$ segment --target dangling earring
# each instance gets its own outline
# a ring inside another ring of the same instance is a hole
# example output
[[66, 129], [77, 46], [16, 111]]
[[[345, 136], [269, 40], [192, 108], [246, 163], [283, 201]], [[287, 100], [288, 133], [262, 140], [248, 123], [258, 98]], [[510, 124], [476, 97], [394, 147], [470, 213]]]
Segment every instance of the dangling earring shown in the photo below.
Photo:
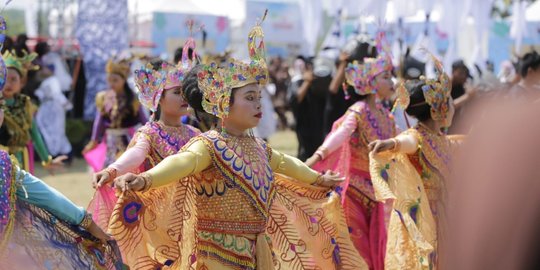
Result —
[[224, 126], [224, 119], [226, 117], [221, 118], [221, 132], [222, 134], [227, 132], [226, 131], [226, 130]]

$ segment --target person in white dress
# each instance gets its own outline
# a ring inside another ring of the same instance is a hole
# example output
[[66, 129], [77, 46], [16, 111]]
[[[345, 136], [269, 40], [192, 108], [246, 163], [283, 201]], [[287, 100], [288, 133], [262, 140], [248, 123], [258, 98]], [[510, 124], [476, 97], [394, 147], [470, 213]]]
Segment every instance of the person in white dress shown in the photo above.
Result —
[[66, 155], [71, 152], [72, 147], [65, 133], [66, 111], [71, 110], [72, 105], [62, 92], [62, 84], [55, 72], [54, 55], [47, 54], [43, 58], [43, 65], [41, 69], [41, 75], [45, 78], [35, 93], [40, 101], [40, 106], [37, 112], [36, 117], [37, 125], [42, 135], [46, 145], [49, 151], [52, 156]]

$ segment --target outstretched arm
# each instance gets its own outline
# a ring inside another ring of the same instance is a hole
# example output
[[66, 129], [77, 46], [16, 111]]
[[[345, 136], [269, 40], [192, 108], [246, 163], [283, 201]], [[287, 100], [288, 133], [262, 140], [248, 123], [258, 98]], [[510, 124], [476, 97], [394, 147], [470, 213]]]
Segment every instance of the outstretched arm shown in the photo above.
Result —
[[408, 133], [403, 133], [393, 138], [385, 140], [377, 140], [370, 143], [369, 146], [370, 151], [377, 153], [387, 151], [393, 151], [402, 153], [407, 154], [414, 154], [418, 149], [418, 141], [416, 137], [412, 134]]
[[23, 201], [37, 206], [50, 212], [55, 216], [71, 224], [76, 225], [80, 224], [85, 216], [86, 212], [82, 207], [77, 206], [61, 193], [46, 184], [41, 180], [23, 170], [17, 170], [17, 174], [22, 180], [21, 186], [17, 190], [17, 197]]
[[112, 164], [108, 167], [115, 169], [118, 175], [122, 175], [126, 173], [135, 169], [143, 163], [150, 150], [150, 144], [146, 136], [138, 136], [135, 145], [134, 145], [128, 149]]
[[22, 179], [21, 186], [16, 190], [17, 198], [28, 203], [48, 211], [56, 217], [72, 225], [78, 225], [87, 230], [94, 236], [104, 242], [105, 242], [111, 238], [98, 227], [89, 214], [83, 208], [76, 205], [61, 193], [46, 184], [41, 180], [23, 170], [17, 169], [16, 173], [18, 179]]
[[317, 150], [306, 162], [307, 165], [311, 167], [317, 162], [325, 159], [329, 155], [338, 149], [342, 144], [347, 142], [354, 131], [357, 127], [357, 122], [356, 117], [354, 112], [349, 111], [346, 115], [344, 120], [341, 126], [335, 131], [330, 134], [325, 140], [322, 145]]
[[202, 141], [197, 141], [181, 152], [166, 158], [152, 169], [139, 175], [129, 173], [117, 178], [115, 181], [115, 186], [123, 191], [132, 190], [139, 191], [151, 188], [162, 186], [183, 178], [202, 171], [210, 166], [212, 162], [210, 154]]
[[298, 159], [294, 157], [284, 154], [275, 150], [272, 150], [272, 157], [270, 161], [270, 166], [274, 172], [283, 174], [300, 181], [308, 184], [325, 186], [330, 187], [340, 183], [344, 180], [340, 177], [332, 172], [328, 172], [323, 175], [312, 169]]
[[150, 144], [147, 137], [143, 135], [139, 134], [136, 138], [136, 143], [124, 152], [114, 163], [110, 165], [105, 169], [93, 175], [93, 187], [100, 187], [105, 184], [112, 182], [117, 175], [123, 175], [128, 172], [132, 171], [139, 167], [144, 161], [150, 150]]

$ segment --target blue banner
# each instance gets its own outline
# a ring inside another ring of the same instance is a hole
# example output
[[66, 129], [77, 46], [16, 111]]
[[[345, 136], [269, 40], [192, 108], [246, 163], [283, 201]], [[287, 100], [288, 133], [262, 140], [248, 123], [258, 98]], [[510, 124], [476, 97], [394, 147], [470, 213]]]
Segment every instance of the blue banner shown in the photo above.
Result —
[[78, 8], [77, 25], [75, 34], [78, 40], [83, 58], [86, 81], [86, 89], [84, 111], [84, 118], [89, 120], [94, 118], [96, 110], [94, 101], [97, 92], [107, 89], [105, 66], [107, 61], [112, 55], [117, 54], [129, 48], [128, 13], [128, 9], [127, 0], [78, 0]]

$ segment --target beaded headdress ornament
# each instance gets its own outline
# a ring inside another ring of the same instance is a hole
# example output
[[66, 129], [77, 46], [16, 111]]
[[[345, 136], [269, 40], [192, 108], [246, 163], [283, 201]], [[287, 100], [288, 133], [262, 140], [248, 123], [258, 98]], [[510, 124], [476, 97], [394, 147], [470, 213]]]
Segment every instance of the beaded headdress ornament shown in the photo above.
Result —
[[393, 67], [392, 65], [391, 54], [385, 36], [385, 32], [379, 31], [376, 38], [376, 44], [379, 55], [377, 58], [365, 58], [362, 64], [360, 64], [356, 61], [348, 65], [345, 71], [346, 82], [354, 87], [356, 93], [360, 95], [374, 94], [377, 91], [375, 77], [380, 74], [386, 71], [392, 71]]
[[[232, 89], [242, 87], [253, 83], [266, 84], [268, 79], [268, 71], [265, 59], [264, 34], [260, 25], [264, 20], [267, 14], [267, 9], [262, 18], [251, 30], [248, 35], [248, 48], [251, 61], [249, 64], [231, 58], [222, 67], [217, 63], [213, 62], [208, 65], [204, 65], [198, 75], [198, 83], [203, 93], [203, 97], [202, 106], [205, 111], [222, 119], [228, 115], [229, 111], [229, 105]], [[260, 40], [257, 45], [258, 38]]]
[[[186, 41], [183, 48], [181, 61], [175, 65], [164, 62], [159, 70], [154, 70], [150, 64], [135, 71], [135, 82], [138, 93], [138, 97], [141, 103], [142, 104], [151, 111], [156, 112], [159, 102], [164, 91], [181, 86], [185, 76], [193, 66], [196, 58], [196, 43], [193, 37], [193, 21], [189, 21], [188, 26], [190, 30], [190, 36]], [[192, 58], [188, 55], [189, 49], [192, 49]]]
[[112, 58], [110, 59], [109, 59], [106, 65], [105, 69], [108, 74], [115, 74], [119, 75], [125, 79], [129, 78], [130, 69], [130, 65], [129, 60], [125, 59], [121, 59], [119, 60]]
[[[422, 88], [425, 102], [417, 104], [413, 104], [410, 106], [418, 106], [424, 104], [429, 104], [431, 116], [434, 120], [440, 121], [444, 121], [443, 126], [447, 126], [446, 117], [449, 110], [449, 103], [451, 92], [451, 84], [449, 76], [444, 71], [442, 63], [432, 54], [428, 52], [430, 55], [436, 67], [437, 79], [427, 79], [424, 75], [419, 78], [425, 84]], [[393, 111], [398, 107], [405, 110], [409, 105], [410, 101], [410, 96], [405, 86], [406, 82], [399, 82], [396, 92], [397, 97], [394, 106]]]
[[6, 68], [11, 68], [15, 69], [24, 77], [26, 76], [29, 70], [35, 70], [39, 69], [39, 66], [33, 64], [32, 61], [37, 58], [37, 53], [32, 53], [28, 54], [25, 50], [23, 53], [24, 54], [22, 57], [18, 57], [14, 51], [11, 52], [7, 51], [2, 55]]
[[445, 73], [442, 62], [431, 53], [430, 54], [435, 66], [437, 75], [437, 79], [428, 79], [424, 76], [420, 76], [420, 80], [424, 81], [425, 84], [422, 88], [424, 96], [426, 103], [430, 105], [431, 109], [431, 115], [434, 120], [439, 121], [444, 121], [443, 126], [447, 126], [446, 119], [447, 114], [449, 110], [449, 105], [451, 93], [451, 82], [449, 76]]

